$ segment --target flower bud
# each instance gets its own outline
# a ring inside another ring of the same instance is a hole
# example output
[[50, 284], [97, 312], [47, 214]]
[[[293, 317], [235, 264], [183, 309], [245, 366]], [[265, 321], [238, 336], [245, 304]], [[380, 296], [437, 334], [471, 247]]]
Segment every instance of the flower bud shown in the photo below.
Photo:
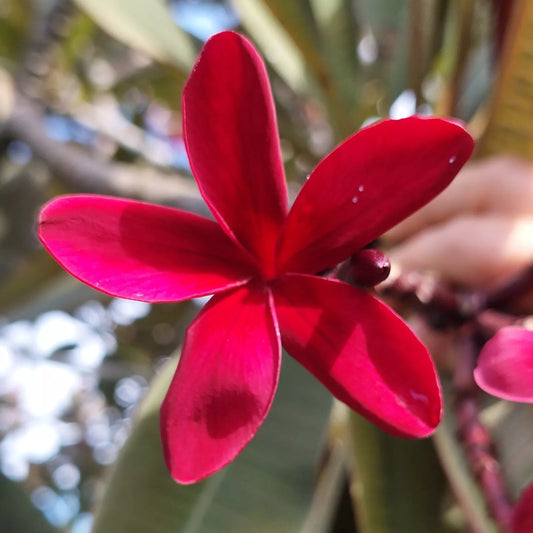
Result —
[[353, 282], [364, 287], [372, 287], [384, 281], [390, 275], [391, 266], [389, 261], [382, 251], [374, 249], [362, 249], [354, 254], [350, 259], [350, 271]]

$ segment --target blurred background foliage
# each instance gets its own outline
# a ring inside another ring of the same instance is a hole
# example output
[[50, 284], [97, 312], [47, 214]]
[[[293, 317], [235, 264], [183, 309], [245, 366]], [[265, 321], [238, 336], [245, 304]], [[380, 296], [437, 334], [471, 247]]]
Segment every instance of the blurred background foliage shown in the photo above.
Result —
[[[173, 483], [164, 468], [157, 429], [158, 407], [171, 375], [184, 330], [204, 301], [154, 306], [107, 298], [70, 278], [44, 253], [35, 236], [35, 217], [42, 203], [62, 192], [89, 192], [125, 196], [178, 207], [208, 215], [191, 176], [181, 134], [180, 98], [183, 85], [203, 41], [218, 30], [235, 29], [251, 37], [267, 62], [277, 108], [283, 155], [290, 190], [294, 193], [319, 159], [341, 140], [377, 117], [404, 117], [413, 113], [451, 115], [466, 121], [479, 141], [478, 155], [507, 150], [531, 157], [533, 150], [533, 122], [519, 119], [532, 109], [533, 8], [528, 0], [170, 0], [0, 0], [0, 531], [18, 533], [64, 531], [75, 533], [196, 532], [423, 532], [496, 531], [467, 468], [450, 413], [433, 440], [414, 442], [395, 439], [332, 403], [326, 391], [286, 356], [280, 386], [271, 414], [253, 442], [232, 465], [200, 484], [183, 488]], [[533, 427], [530, 409], [491, 402], [483, 413], [494, 432], [513, 497], [533, 476]]]

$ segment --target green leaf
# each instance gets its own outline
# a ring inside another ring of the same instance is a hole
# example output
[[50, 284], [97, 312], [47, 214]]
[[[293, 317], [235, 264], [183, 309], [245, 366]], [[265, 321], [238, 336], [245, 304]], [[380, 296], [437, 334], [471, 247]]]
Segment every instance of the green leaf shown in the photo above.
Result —
[[[311, 0], [311, 4], [319, 29], [321, 46], [328, 69], [330, 81], [328, 89], [329, 107], [333, 120], [333, 124], [337, 136], [337, 140], [341, 140], [355, 131], [361, 123], [357, 106], [360, 86], [358, 58], [356, 54], [359, 30], [356, 24], [351, 0], [330, 0], [326, 2], [319, 0]], [[336, 108], [331, 107], [336, 103]]]
[[518, 0], [513, 3], [509, 30], [506, 34], [506, 40], [502, 55], [499, 60], [492, 100], [485, 120], [489, 121], [477, 150], [479, 155], [486, 156], [505, 153], [518, 155], [533, 160], [533, 121], [523, 119], [530, 116], [533, 111], [533, 84], [532, 80], [533, 64], [533, 33], [531, 29], [533, 22], [533, 3], [526, 0]]
[[171, 64], [183, 70], [189, 70], [193, 63], [196, 53], [189, 37], [172, 19], [170, 12], [162, 0], [73, 0], [83, 10], [99, 25], [113, 37], [161, 62]]
[[257, 435], [234, 462], [219, 473], [196, 485], [180, 486], [172, 481], [165, 467], [159, 437], [158, 410], [174, 370], [175, 360], [171, 361], [154, 381], [149, 393], [141, 407], [132, 433], [121, 454], [111, 477], [95, 522], [93, 533], [167, 533], [175, 530], [184, 533], [294, 532], [300, 529], [305, 520], [312, 497], [315, 463], [320, 452], [323, 432], [328, 418], [331, 403], [329, 393], [288, 356], [284, 360], [277, 394], [270, 413]]
[[387, 114], [390, 105], [401, 92], [407, 88], [408, 56], [408, 35], [406, 29], [408, 10], [408, 0], [397, 0], [393, 2], [386, 0], [360, 0], [356, 5], [356, 11], [362, 25], [366, 25], [371, 32], [378, 46], [378, 57], [376, 62], [368, 68], [374, 72], [377, 80], [386, 80], [378, 85], [379, 89], [378, 94], [382, 91], [379, 107], [380, 114]]
[[0, 530], [3, 533], [53, 533], [57, 531], [33, 505], [25, 492], [21, 486], [0, 474]]
[[462, 89], [462, 82], [470, 53], [473, 37], [474, 18], [476, 5], [476, 0], [465, 0], [461, 2], [453, 2], [449, 3], [442, 50], [441, 51], [441, 75], [444, 79], [444, 86], [441, 92], [439, 101], [436, 107], [436, 114], [457, 116], [457, 105]]
[[442, 43], [443, 29], [445, 17], [445, 2], [441, 0], [410, 0], [408, 4], [408, 33], [409, 37], [408, 52], [408, 87], [414, 90], [418, 103], [422, 102], [422, 85], [432, 66], [437, 52]]
[[[496, 527], [489, 516], [481, 493], [477, 483], [470, 471], [467, 463], [464, 450], [457, 438], [456, 427], [457, 427], [455, 415], [452, 406], [446, 403], [444, 407], [444, 417], [433, 437], [436, 450], [452, 491], [471, 529], [481, 533], [496, 533]], [[443, 379], [443, 396], [445, 400], [451, 397], [450, 384]]]
[[502, 473], [506, 479], [507, 485], [514, 500], [518, 498], [521, 490], [533, 480], [533, 456], [531, 452], [533, 445], [533, 410], [531, 405], [515, 403], [501, 400], [495, 402], [482, 412], [482, 420], [488, 427], [495, 443], [498, 459], [502, 468]]
[[32, 16], [32, 5], [26, 0], [2, 0], [2, 9], [0, 9], [0, 63], [3, 64], [9, 61], [14, 63], [20, 59], [25, 49], [28, 37], [28, 31], [31, 24]]
[[240, 17], [243, 26], [260, 49], [266, 60], [291, 89], [299, 94], [309, 95], [317, 90], [317, 80], [313, 79], [306, 65], [303, 54], [296, 45], [293, 39], [276, 18], [262, 0], [232, 0], [234, 5]]
[[420, 440], [403, 439], [391, 436], [355, 413], [350, 413], [350, 433], [352, 442], [350, 459], [353, 467], [352, 492], [360, 533], [438, 533], [444, 531], [440, 513], [445, 486], [444, 477], [430, 439]]
[[285, 0], [264, 0], [266, 4], [279, 23], [291, 37], [303, 56], [308, 66], [313, 72], [317, 79], [322, 80], [326, 74], [326, 68], [325, 59], [320, 50], [320, 37], [312, 11], [308, 0], [296, 0], [289, 2]]

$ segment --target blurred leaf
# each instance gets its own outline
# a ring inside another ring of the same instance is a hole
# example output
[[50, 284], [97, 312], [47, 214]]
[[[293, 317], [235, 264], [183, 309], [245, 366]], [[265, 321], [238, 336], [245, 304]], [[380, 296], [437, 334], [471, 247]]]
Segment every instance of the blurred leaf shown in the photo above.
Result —
[[294, 41], [281, 24], [274, 16], [263, 0], [233, 0], [232, 2], [240, 17], [243, 26], [260, 49], [265, 59], [285, 82], [297, 93], [307, 95], [317, 91], [318, 83], [316, 79], [312, 79], [311, 75], [306, 65], [303, 55], [296, 45]]
[[76, 67], [76, 63], [83, 54], [83, 50], [90, 42], [96, 27], [94, 22], [91, 18], [81, 12], [79, 16], [75, 17], [67, 35], [62, 44], [62, 50], [63, 68], [67, 71], [74, 69]]
[[332, 442], [327, 452], [326, 458], [321, 462], [319, 475], [316, 484], [315, 492], [306, 521], [300, 533], [329, 533], [337, 517], [339, 504], [341, 499], [343, 490], [346, 490], [346, 470], [345, 465], [344, 442], [338, 438], [336, 442]]
[[497, 449], [497, 456], [501, 464], [503, 473], [513, 497], [516, 501], [522, 489], [533, 480], [533, 457], [531, 451], [533, 447], [533, 409], [531, 405], [514, 403], [505, 401], [497, 401], [491, 406], [485, 409], [483, 413], [483, 420], [490, 429]]
[[172, 19], [170, 12], [162, 0], [74, 0], [78, 6], [82, 9], [98, 24], [107, 32], [117, 39], [159, 61], [171, 64], [183, 70], [189, 70], [193, 63], [196, 53], [188, 36]]
[[326, 2], [319, 0], [310, 0], [321, 36], [321, 43], [331, 82], [331, 87], [327, 95], [330, 103], [337, 105], [334, 113], [335, 127], [337, 131], [337, 141], [341, 140], [353, 133], [358, 127], [361, 121], [357, 117], [357, 103], [360, 86], [358, 72], [357, 43], [360, 36], [353, 12], [353, 4], [351, 0], [330, 0]]
[[141, 407], [132, 433], [121, 454], [111, 477], [95, 522], [93, 533], [167, 533], [175, 530], [185, 533], [294, 532], [299, 530], [304, 522], [312, 496], [313, 488], [314, 465], [321, 448], [322, 434], [328, 418], [331, 403], [329, 394], [293, 360], [286, 357], [283, 362], [279, 386], [270, 414], [256, 436], [235, 461], [219, 473], [196, 485], [180, 486], [172, 481], [164, 464], [159, 435], [158, 409], [175, 368], [175, 360], [171, 361], [154, 380], [152, 387]]
[[0, 62], [7, 60], [15, 61], [21, 58], [27, 38], [27, 34], [32, 20], [31, 4], [26, 0], [2, 0], [0, 12]]
[[440, 73], [443, 78], [444, 82], [436, 107], [436, 114], [456, 116], [456, 109], [463, 77], [471, 49], [473, 24], [476, 0], [465, 0], [461, 2], [450, 2], [448, 6], [443, 45], [440, 55]]
[[3, 313], [7, 313], [9, 309], [18, 306], [29, 298], [34, 304], [36, 292], [41, 288], [50, 284], [51, 280], [62, 274], [61, 269], [53, 262], [45, 251], [41, 251], [30, 256], [31, 260], [18, 264], [12, 275], [7, 278], [0, 286], [0, 307]]
[[422, 83], [430, 70], [437, 51], [441, 45], [445, 16], [446, 0], [409, 0], [408, 9], [409, 50], [408, 55], [408, 87], [414, 90], [417, 97], [417, 102], [421, 103]]
[[326, 75], [326, 67], [324, 59], [320, 49], [320, 38], [316, 24], [310, 5], [309, 0], [296, 0], [289, 2], [285, 0], [265, 0], [265, 3], [277, 20], [291, 37], [314, 74], [322, 83], [327, 82], [323, 79]]
[[137, 70], [126, 76], [121, 78], [112, 88], [114, 94], [121, 98], [134, 87], [142, 91], [142, 92], [151, 103], [155, 100], [173, 110], [180, 110], [181, 106], [181, 94], [187, 78], [184, 72], [164, 66], [152, 64]]
[[355, 413], [350, 413], [350, 434], [352, 442], [350, 459], [353, 463], [352, 496], [354, 500], [360, 533], [438, 533], [444, 531], [441, 513], [442, 499], [445, 488], [445, 480], [430, 439], [416, 440], [403, 439], [391, 436]]
[[[488, 515], [482, 495], [476, 481], [471, 474], [465, 458], [464, 451], [456, 435], [456, 425], [455, 416], [451, 405], [445, 405], [443, 419], [433, 437], [436, 450], [452, 491], [472, 530], [478, 533], [496, 533], [496, 527]], [[451, 399], [450, 385], [443, 381], [443, 399]]]
[[20, 485], [8, 479], [0, 474], [0, 532], [5, 533], [57, 533], [57, 531], [33, 505], [28, 496]]
[[408, 9], [407, 0], [397, 0], [393, 2], [386, 0], [360, 0], [356, 4], [356, 14], [360, 22], [361, 29], [368, 28], [378, 48], [378, 56], [372, 69], [376, 79], [380, 83], [379, 88], [384, 92], [379, 102], [380, 115], [387, 114], [390, 105], [395, 99], [407, 86], [408, 58], [408, 34], [405, 30], [407, 22]]
[[533, 159], [533, 121], [524, 119], [531, 116], [533, 109], [533, 34], [531, 30], [533, 22], [533, 2], [526, 0], [514, 0], [509, 29], [505, 32], [506, 40], [498, 69], [497, 80], [488, 114], [488, 124], [477, 151], [482, 155], [486, 155], [498, 153], [512, 153]]

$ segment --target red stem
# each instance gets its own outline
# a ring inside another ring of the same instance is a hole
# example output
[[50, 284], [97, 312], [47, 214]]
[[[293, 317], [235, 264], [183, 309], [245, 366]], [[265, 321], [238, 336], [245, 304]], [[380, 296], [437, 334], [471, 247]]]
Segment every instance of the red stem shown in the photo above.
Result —
[[455, 406], [458, 428], [458, 432], [464, 443], [467, 461], [472, 472], [478, 480], [488, 508], [502, 533], [511, 533], [511, 522], [512, 506], [501, 473], [500, 465], [495, 456], [494, 446], [489, 433], [481, 421], [478, 399], [478, 390], [473, 378], [473, 371], [478, 353], [478, 342], [470, 326], [462, 334], [459, 356], [455, 375], [454, 386], [456, 394], [456, 402]]

